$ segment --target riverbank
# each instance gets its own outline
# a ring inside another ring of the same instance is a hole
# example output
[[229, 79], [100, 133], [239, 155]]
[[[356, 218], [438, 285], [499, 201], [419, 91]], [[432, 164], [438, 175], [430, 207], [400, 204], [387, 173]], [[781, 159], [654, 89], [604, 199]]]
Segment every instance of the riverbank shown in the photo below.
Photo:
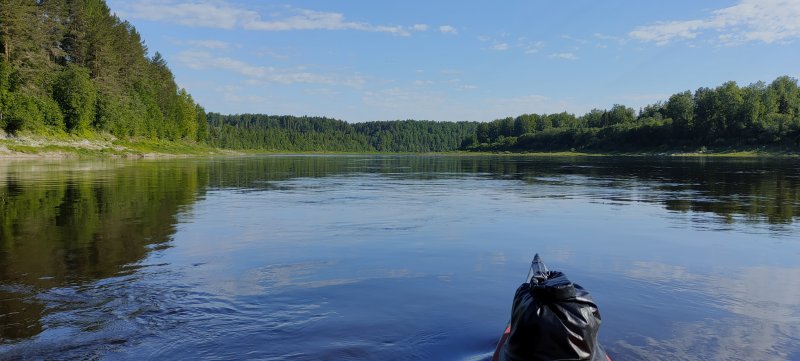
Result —
[[95, 135], [90, 138], [67, 135], [55, 136], [22, 135], [18, 136], [0, 136], [0, 158], [11, 159], [47, 159], [80, 158], [160, 158], [215, 155], [235, 155], [240, 153], [215, 148], [202, 144], [161, 140], [139, 139], [122, 140], [109, 135]]
[[432, 153], [345, 152], [327, 151], [233, 150], [215, 148], [208, 145], [188, 142], [144, 139], [119, 139], [107, 134], [94, 135], [88, 138], [69, 135], [51, 136], [30, 135], [8, 136], [0, 133], [0, 158], [9, 159], [51, 159], [74, 158], [165, 158], [226, 155], [260, 155], [264, 154], [275, 155], [300, 154], [317, 155], [365, 155], [418, 154], [460, 156], [475, 156], [498, 155], [544, 157], [597, 157], [612, 156], [635, 157], [721, 157], [740, 158], [779, 157], [800, 157], [800, 151], [790, 151], [783, 149], [703, 149], [695, 151], [668, 150], [633, 152], [595, 152], [561, 151], [546, 152], [540, 151], [526, 152], [493, 151], [455, 151]]

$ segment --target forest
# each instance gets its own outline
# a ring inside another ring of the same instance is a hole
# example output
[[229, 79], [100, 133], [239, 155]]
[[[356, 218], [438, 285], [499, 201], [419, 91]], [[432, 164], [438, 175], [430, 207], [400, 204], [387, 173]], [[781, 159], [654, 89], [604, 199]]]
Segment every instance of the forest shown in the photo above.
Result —
[[353, 123], [327, 118], [259, 115], [255, 114], [231, 115], [209, 114], [209, 143], [219, 148], [300, 151], [345, 151], [432, 152], [462, 150], [473, 151], [558, 151], [565, 150], [595, 152], [606, 151], [644, 151], [675, 150], [694, 151], [706, 149], [751, 149], [763, 147], [793, 151], [800, 150], [800, 88], [796, 79], [782, 75], [770, 83], [759, 82], [741, 87], [731, 80], [715, 88], [700, 88], [693, 92], [687, 90], [670, 96], [668, 100], [645, 106], [638, 110], [618, 104], [608, 109], [594, 109], [580, 116], [565, 112], [550, 114], [528, 114], [485, 122], [381, 121]]
[[353, 123], [322, 117], [273, 116], [256, 114], [226, 115], [211, 113], [208, 115], [209, 125], [209, 144], [218, 148], [278, 151], [330, 151], [353, 152], [431, 152], [452, 151], [460, 148], [464, 140], [475, 134], [478, 122], [442, 122], [413, 120], [379, 121]]
[[800, 90], [797, 79], [782, 75], [770, 83], [757, 82], [741, 88], [733, 80], [714, 88], [699, 88], [693, 93], [689, 90], [670, 96], [668, 100], [643, 107], [638, 112], [632, 108], [618, 104], [607, 110], [594, 109], [580, 117], [565, 112], [554, 114], [527, 114], [480, 124], [475, 134], [464, 142], [464, 149], [487, 151], [546, 151], [561, 150], [606, 151], [694, 150], [710, 148], [743, 149], [765, 147], [797, 151], [800, 147]]
[[163, 57], [156, 51], [151, 57], [142, 38], [132, 25], [112, 14], [104, 0], [0, 0], [0, 126], [6, 133], [15, 134], [21, 131], [49, 135], [74, 134], [85, 137], [97, 133], [108, 133], [120, 138], [137, 137], [197, 142], [205, 141], [207, 130], [206, 113], [184, 89], [179, 89]]

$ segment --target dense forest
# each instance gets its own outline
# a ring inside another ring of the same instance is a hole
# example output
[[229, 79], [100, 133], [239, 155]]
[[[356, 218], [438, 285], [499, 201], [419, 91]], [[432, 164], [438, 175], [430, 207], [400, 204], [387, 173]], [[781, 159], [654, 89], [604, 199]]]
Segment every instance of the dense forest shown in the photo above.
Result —
[[581, 116], [566, 113], [550, 114], [527, 114], [480, 124], [475, 135], [465, 141], [465, 149], [490, 151], [567, 150], [610, 150], [627, 151], [668, 149], [737, 148], [769, 147], [796, 150], [800, 149], [800, 90], [796, 79], [783, 75], [768, 84], [759, 82], [742, 87], [731, 81], [715, 88], [700, 88], [693, 93], [689, 91], [674, 94], [666, 101], [646, 106], [638, 111], [623, 105], [615, 105], [609, 110], [595, 109]]
[[178, 89], [167, 63], [157, 51], [152, 57], [139, 34], [131, 24], [113, 15], [104, 0], [0, 0], [0, 129], [13, 134], [22, 131], [43, 134], [71, 133], [86, 136], [100, 131], [120, 137], [138, 137], [190, 141], [204, 141], [207, 133], [206, 113], [184, 89]]
[[398, 121], [378, 121], [358, 123], [349, 123], [339, 120], [321, 117], [272, 116], [255, 114], [225, 115], [210, 113], [208, 117], [209, 123], [209, 143], [219, 148], [290, 151], [299, 151], [398, 152], [436, 152], [456, 150], [461, 147], [464, 140], [475, 134], [478, 122], [443, 122], [410, 120]]

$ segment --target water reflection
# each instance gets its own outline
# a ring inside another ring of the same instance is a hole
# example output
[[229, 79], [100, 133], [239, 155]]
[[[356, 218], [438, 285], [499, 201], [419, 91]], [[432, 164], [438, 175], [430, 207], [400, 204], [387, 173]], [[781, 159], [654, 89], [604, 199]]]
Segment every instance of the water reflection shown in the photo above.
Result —
[[[800, 305], [796, 304], [800, 296], [800, 268], [759, 267], [745, 267], [708, 275], [700, 274], [678, 266], [673, 266], [657, 262], [638, 262], [628, 273], [630, 277], [652, 283], [657, 287], [682, 294], [687, 298], [692, 298], [688, 293], [699, 293], [706, 302], [697, 303], [693, 319], [677, 320], [671, 327], [670, 336], [658, 339], [636, 337], [630, 341], [618, 341], [615, 346], [623, 350], [624, 359], [649, 360], [683, 359], [688, 360], [784, 360], [796, 359], [800, 352], [797, 348], [800, 332]], [[664, 305], [656, 311], [671, 312], [676, 305]]]
[[[560, 187], [555, 192], [538, 194], [546, 197], [586, 195], [604, 200], [653, 202], [675, 212], [705, 212], [717, 214], [725, 223], [740, 222], [782, 224], [793, 222], [800, 214], [800, 162], [793, 159], [774, 160], [758, 159], [651, 158], [601, 157], [556, 158], [447, 156], [393, 156], [389, 157], [331, 156], [298, 156], [294, 157], [247, 158], [213, 161], [208, 164], [211, 177], [209, 184], [212, 188], [251, 190], [279, 189], [287, 186], [280, 181], [301, 177], [327, 177], [339, 175], [372, 173], [390, 177], [430, 180], [474, 176], [522, 181], [537, 187], [550, 186]], [[613, 193], [599, 192], [598, 188], [612, 189]]]
[[205, 186], [206, 179], [205, 168], [192, 164], [181, 166], [149, 162], [131, 163], [75, 163], [73, 168], [60, 163], [44, 164], [22, 162], [10, 162], [0, 165], [0, 212], [3, 216], [0, 230], [0, 339], [6, 341], [33, 336], [43, 331], [40, 319], [47, 313], [46, 304], [35, 298], [40, 292], [65, 285], [77, 285], [133, 272], [137, 269], [131, 266], [142, 260], [153, 247], [168, 241], [175, 230], [176, 216], [181, 208], [192, 203]]
[[[598, 249], [642, 243], [620, 230], [623, 221], [609, 222], [602, 217], [648, 211], [635, 220], [649, 222], [635, 230], [647, 235], [690, 226], [740, 234], [752, 232], [790, 243], [800, 210], [800, 167], [795, 160], [729, 160], [630, 158], [550, 158], [462, 156], [283, 156], [147, 161], [55, 162], [2, 162], [0, 170], [0, 358], [105, 355], [99, 349], [122, 345], [154, 358], [235, 355], [250, 346], [244, 334], [272, 347], [255, 356], [274, 357], [293, 355], [303, 359], [409, 354], [408, 359], [447, 355], [454, 348], [470, 343], [477, 355], [492, 347], [494, 333], [476, 342], [473, 331], [486, 326], [448, 313], [456, 293], [466, 314], [484, 314], [489, 298], [482, 288], [498, 287], [498, 270], [510, 267], [531, 244], [513, 244], [513, 240], [550, 237], [585, 226], [597, 233], [581, 235], [586, 243], [556, 244], [548, 259], [557, 262], [590, 257]], [[800, 287], [798, 270], [789, 266], [725, 265], [725, 269], [706, 270], [650, 260], [653, 246], [632, 256], [637, 260], [608, 278], [627, 277], [625, 284], [608, 286], [616, 295], [607, 302], [626, 304], [626, 297], [647, 297], [648, 308], [635, 309], [633, 319], [661, 312], [675, 318], [632, 336], [617, 331], [611, 345], [621, 359], [764, 359], [797, 357]], [[310, 349], [295, 351], [293, 337], [308, 337]], [[483, 263], [455, 260], [470, 252], [482, 254]], [[371, 307], [378, 292], [381, 304], [394, 305], [388, 313]], [[338, 343], [332, 341], [351, 328], [363, 330]], [[761, 250], [763, 238], [752, 238], [754, 253]], [[667, 241], [663, 248], [681, 248], [682, 243]], [[183, 259], [168, 252], [180, 247]]]

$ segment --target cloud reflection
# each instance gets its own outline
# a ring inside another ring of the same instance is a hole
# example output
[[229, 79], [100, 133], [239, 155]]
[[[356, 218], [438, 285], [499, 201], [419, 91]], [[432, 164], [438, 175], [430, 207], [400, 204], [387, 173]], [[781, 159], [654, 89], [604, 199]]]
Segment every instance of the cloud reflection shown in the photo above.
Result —
[[674, 322], [670, 337], [662, 339], [648, 337], [636, 342], [627, 340], [618, 342], [617, 346], [626, 354], [631, 353], [639, 360], [781, 360], [791, 359], [800, 334], [800, 306], [796, 303], [800, 298], [800, 268], [760, 267], [746, 267], [734, 272], [722, 271], [706, 275], [689, 272], [686, 268], [657, 262], [636, 262], [627, 275], [633, 278], [653, 283], [679, 292], [688, 290], [687, 285], [694, 291], [703, 295], [705, 303], [701, 307], [722, 309], [728, 314], [714, 319], [713, 312], [702, 312], [701, 319]]
[[407, 269], [380, 269], [357, 272], [355, 277], [336, 277], [338, 263], [325, 261], [323, 262], [310, 262], [290, 264], [278, 264], [249, 269], [239, 276], [233, 275], [227, 275], [220, 279], [212, 282], [211, 287], [217, 290], [221, 295], [228, 295], [232, 297], [261, 295], [278, 292], [294, 288], [311, 289], [360, 283], [368, 280], [405, 278], [419, 276], [413, 274]]

